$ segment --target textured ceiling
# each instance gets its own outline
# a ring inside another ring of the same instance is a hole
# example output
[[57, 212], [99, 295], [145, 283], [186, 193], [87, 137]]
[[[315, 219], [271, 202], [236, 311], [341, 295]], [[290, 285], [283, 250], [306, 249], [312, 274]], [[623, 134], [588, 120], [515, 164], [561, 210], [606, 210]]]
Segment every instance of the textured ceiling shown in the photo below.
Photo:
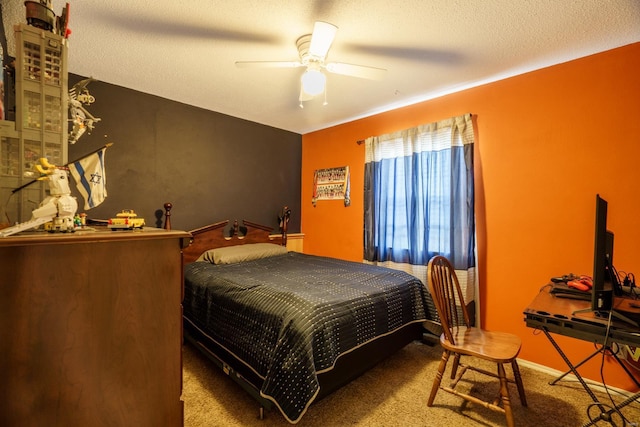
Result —
[[[70, 0], [69, 72], [218, 112], [302, 134], [405, 105], [640, 41], [640, 0], [318, 0], [314, 1], [292, 0]], [[315, 20], [327, 21], [339, 27], [327, 60], [388, 69], [383, 81], [373, 81], [331, 74], [327, 78], [327, 105], [323, 105], [322, 96], [299, 107], [299, 79], [304, 69], [255, 69], [237, 68], [234, 61], [297, 61], [298, 55], [295, 43], [300, 36], [311, 33]], [[24, 0], [2, 0], [3, 22], [9, 33], [14, 23], [25, 22]], [[53, 11], [60, 14], [66, 2], [53, 0]]]

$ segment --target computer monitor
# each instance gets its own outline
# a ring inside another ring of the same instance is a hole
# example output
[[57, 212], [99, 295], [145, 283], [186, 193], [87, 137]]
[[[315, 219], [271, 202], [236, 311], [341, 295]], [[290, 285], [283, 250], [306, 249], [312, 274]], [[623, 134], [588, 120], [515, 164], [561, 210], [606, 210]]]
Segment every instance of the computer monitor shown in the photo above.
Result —
[[591, 309], [596, 312], [606, 312], [612, 309], [613, 303], [613, 296], [617, 291], [617, 278], [613, 266], [613, 233], [607, 230], [607, 216], [608, 202], [596, 194], [596, 208], [595, 227], [594, 250], [593, 280], [592, 295], [592, 305]]
[[581, 313], [591, 312], [600, 317], [614, 317], [620, 320], [636, 327], [640, 327], [638, 323], [614, 309], [614, 295], [622, 295], [622, 288], [619, 282], [617, 274], [613, 264], [613, 233], [607, 230], [607, 211], [608, 203], [598, 195], [596, 195], [596, 211], [594, 253], [594, 265], [592, 281], [592, 296], [591, 307], [575, 311], [573, 315]]
[[596, 194], [596, 212], [595, 231], [594, 254], [594, 263], [592, 295], [592, 301], [590, 311], [594, 312], [596, 316], [605, 317], [614, 317], [629, 324], [640, 327], [636, 321], [632, 320], [623, 314], [614, 309], [614, 295], [618, 296], [622, 295], [622, 288], [618, 278], [617, 273], [613, 265], [613, 233], [607, 230], [607, 214], [608, 202]]

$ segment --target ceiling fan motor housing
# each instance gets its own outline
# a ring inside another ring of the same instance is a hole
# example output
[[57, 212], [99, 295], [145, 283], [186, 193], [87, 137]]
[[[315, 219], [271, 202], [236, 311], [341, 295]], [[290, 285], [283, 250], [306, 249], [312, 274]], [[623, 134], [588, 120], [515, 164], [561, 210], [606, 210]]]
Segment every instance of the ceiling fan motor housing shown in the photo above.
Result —
[[296, 41], [296, 45], [298, 50], [301, 63], [306, 66], [311, 62], [320, 62], [323, 58], [315, 58], [310, 54], [309, 49], [311, 43], [311, 39], [312, 35], [310, 33], [306, 35], [302, 36]]

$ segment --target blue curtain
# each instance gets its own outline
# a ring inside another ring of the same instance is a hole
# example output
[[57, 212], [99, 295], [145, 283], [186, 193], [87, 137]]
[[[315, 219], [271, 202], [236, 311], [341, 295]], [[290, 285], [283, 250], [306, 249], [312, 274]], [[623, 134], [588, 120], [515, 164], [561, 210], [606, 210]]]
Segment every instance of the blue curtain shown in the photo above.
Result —
[[448, 257], [457, 270], [470, 271], [472, 277], [475, 270], [475, 230], [473, 153], [474, 135], [471, 115], [469, 114], [386, 135], [366, 139], [364, 257], [366, 261], [377, 263], [389, 262], [424, 266], [436, 254]]

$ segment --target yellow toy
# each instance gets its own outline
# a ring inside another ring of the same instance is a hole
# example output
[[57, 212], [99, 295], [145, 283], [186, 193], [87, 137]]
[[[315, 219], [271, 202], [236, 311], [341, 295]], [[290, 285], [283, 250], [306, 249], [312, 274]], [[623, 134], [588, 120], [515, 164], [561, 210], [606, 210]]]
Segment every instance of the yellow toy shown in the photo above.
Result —
[[115, 230], [122, 229], [126, 230], [140, 228], [138, 229], [142, 229], [145, 225], [145, 220], [142, 218], [138, 218], [136, 213], [132, 210], [124, 210], [116, 215], [116, 218], [112, 218], [108, 220], [108, 228]]

